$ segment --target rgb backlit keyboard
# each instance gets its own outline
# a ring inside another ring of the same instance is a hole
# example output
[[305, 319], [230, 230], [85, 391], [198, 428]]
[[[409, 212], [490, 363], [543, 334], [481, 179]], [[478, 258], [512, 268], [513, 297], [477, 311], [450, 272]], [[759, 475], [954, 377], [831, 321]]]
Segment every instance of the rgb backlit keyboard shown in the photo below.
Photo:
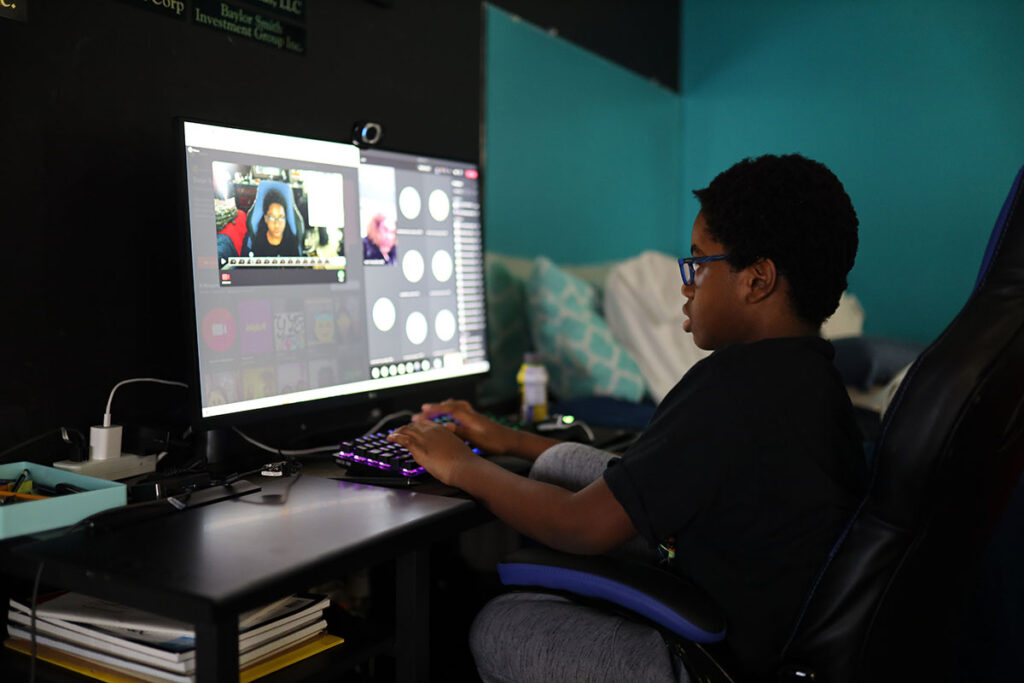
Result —
[[415, 477], [425, 474], [425, 469], [417, 464], [407, 449], [386, 439], [389, 432], [378, 432], [344, 442], [336, 456], [340, 461], [372, 467], [387, 473], [407, 477]]

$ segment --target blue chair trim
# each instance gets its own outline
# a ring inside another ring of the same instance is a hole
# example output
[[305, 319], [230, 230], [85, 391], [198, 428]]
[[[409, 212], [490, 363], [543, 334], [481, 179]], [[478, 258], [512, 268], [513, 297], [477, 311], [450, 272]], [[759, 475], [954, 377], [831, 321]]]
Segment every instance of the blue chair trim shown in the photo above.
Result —
[[990, 265], [1003, 234], [1003, 229], [1014, 204], [1017, 200], [1021, 184], [1024, 180], [1024, 166], [1018, 172], [1002, 207], [986, 247], [975, 285], [975, 291], [980, 286], [989, 269]]
[[580, 571], [548, 566], [511, 562], [498, 564], [499, 575], [504, 585], [531, 586], [567, 592], [608, 601], [626, 608], [660, 625], [675, 634], [695, 642], [706, 643], [722, 641], [725, 636], [725, 629], [713, 632], [700, 628], [674, 610], [641, 591], [613, 580]]

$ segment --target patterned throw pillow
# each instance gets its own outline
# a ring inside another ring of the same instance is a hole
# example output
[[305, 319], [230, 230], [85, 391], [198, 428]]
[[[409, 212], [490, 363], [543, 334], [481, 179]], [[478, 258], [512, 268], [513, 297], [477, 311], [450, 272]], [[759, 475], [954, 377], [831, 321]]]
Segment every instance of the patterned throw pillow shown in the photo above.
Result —
[[488, 376], [479, 386], [479, 399], [482, 406], [494, 405], [514, 398], [518, 391], [516, 375], [528, 346], [529, 336], [524, 315], [525, 303], [525, 281], [517, 276], [500, 260], [489, 256], [485, 260], [485, 282], [487, 302], [488, 352], [491, 369]]
[[586, 396], [608, 396], [635, 402], [643, 398], [646, 387], [641, 371], [634, 360], [616, 341], [598, 311], [598, 298], [593, 286], [567, 273], [546, 258], [540, 257], [534, 260], [532, 272], [526, 283], [527, 315], [534, 348], [540, 353], [549, 373], [551, 393], [561, 400]]

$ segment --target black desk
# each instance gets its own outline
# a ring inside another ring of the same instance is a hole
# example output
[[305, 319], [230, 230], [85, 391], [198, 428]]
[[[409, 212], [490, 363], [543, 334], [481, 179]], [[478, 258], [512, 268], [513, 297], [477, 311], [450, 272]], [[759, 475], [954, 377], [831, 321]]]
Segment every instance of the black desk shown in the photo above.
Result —
[[473, 501], [301, 476], [290, 489], [285, 502], [275, 504], [274, 489], [187, 510], [99, 535], [79, 531], [56, 538], [18, 543], [0, 549], [3, 570], [30, 579], [43, 561], [42, 583], [117, 601], [196, 625], [197, 679], [203, 682], [238, 680], [238, 613], [389, 558], [396, 559], [396, 618], [393, 651], [398, 681], [426, 680], [429, 664], [427, 645], [429, 545], [487, 518]]

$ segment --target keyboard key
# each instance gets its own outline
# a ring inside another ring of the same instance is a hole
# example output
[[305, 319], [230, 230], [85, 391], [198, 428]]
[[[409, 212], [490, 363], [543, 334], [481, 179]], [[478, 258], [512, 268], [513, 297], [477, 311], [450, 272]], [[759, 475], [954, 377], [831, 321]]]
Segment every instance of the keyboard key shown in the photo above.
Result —
[[387, 433], [381, 432], [362, 436], [340, 444], [340, 448], [336, 455], [340, 462], [374, 467], [384, 476], [392, 475], [406, 477], [416, 477], [426, 473], [424, 468], [418, 465], [407, 449], [398, 444], [387, 441]]

